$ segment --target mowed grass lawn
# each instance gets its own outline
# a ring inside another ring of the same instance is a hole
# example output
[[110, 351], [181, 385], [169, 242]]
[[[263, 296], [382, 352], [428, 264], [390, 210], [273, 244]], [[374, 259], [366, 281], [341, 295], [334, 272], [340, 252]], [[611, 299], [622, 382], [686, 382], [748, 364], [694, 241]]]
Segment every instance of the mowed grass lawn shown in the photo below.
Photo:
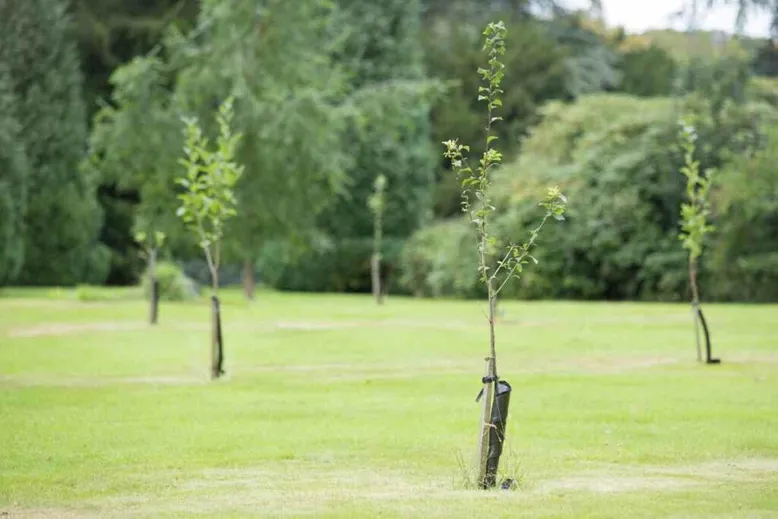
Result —
[[301, 517], [778, 517], [778, 306], [706, 305], [718, 366], [697, 365], [689, 307], [682, 305], [619, 303], [507, 302], [497, 329], [500, 374], [513, 385], [506, 450], [502, 462], [507, 475], [521, 480], [516, 491], [468, 489], [465, 484], [476, 443], [479, 409], [476, 401], [489, 336], [482, 303], [391, 298], [379, 309], [367, 296], [260, 293], [254, 304], [245, 303], [238, 292], [227, 292], [223, 305], [227, 378], [216, 382], [208, 381], [209, 313], [207, 302], [162, 305], [159, 327], [145, 325], [146, 307], [142, 300], [78, 302], [68, 291], [57, 297], [30, 291], [7, 292], [0, 299], [0, 515], [15, 517]]

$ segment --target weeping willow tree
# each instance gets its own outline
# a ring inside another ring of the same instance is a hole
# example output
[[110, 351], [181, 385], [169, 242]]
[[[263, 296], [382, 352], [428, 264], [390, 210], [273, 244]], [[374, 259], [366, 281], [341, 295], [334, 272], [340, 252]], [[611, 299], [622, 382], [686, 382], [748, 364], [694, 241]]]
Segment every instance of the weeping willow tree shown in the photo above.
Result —
[[344, 106], [345, 76], [333, 57], [338, 41], [339, 15], [335, 8], [318, 0], [270, 0], [231, 3], [205, 0], [197, 25], [190, 35], [179, 34], [168, 39], [175, 57], [172, 64], [179, 71], [175, 94], [182, 109], [199, 114], [208, 113], [218, 101], [232, 95], [235, 105], [234, 129], [244, 136], [237, 150], [237, 158], [246, 168], [236, 189], [240, 212], [230, 223], [225, 244], [225, 260], [243, 262], [247, 297], [253, 297], [253, 274], [258, 255], [271, 239], [286, 236], [302, 236], [314, 227], [317, 214], [345, 185], [343, 129], [347, 110]]

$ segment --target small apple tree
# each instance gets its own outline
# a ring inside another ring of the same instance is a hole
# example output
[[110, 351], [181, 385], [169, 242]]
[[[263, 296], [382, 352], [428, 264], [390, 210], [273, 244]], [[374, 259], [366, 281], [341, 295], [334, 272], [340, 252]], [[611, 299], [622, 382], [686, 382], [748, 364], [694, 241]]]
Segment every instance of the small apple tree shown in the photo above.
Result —
[[212, 286], [212, 321], [211, 376], [218, 379], [223, 373], [223, 361], [224, 357], [218, 294], [219, 288], [219, 270], [225, 222], [237, 214], [234, 187], [245, 169], [234, 160], [237, 145], [242, 134], [232, 134], [231, 127], [233, 116], [233, 99], [229, 98], [220, 105], [217, 117], [219, 135], [215, 152], [209, 149], [209, 144], [196, 119], [187, 119], [186, 126], [185, 158], [180, 160], [186, 171], [176, 182], [184, 188], [184, 192], [177, 197], [182, 201], [177, 214], [198, 239], [199, 246], [203, 249], [210, 273]]
[[158, 320], [158, 308], [160, 296], [159, 291], [159, 285], [156, 272], [156, 267], [158, 254], [165, 241], [166, 235], [160, 231], [149, 232], [140, 230], [135, 233], [134, 238], [136, 242], [141, 248], [141, 255], [147, 262], [147, 274], [150, 293], [149, 296], [149, 321], [151, 325], [156, 325]]
[[713, 226], [708, 223], [710, 212], [709, 195], [711, 186], [712, 170], [706, 170], [704, 176], [700, 172], [700, 162], [694, 159], [697, 136], [695, 128], [687, 122], [682, 121], [680, 135], [681, 147], [684, 153], [684, 164], [680, 171], [687, 178], [686, 193], [687, 201], [681, 204], [680, 220], [681, 230], [679, 237], [688, 253], [689, 278], [691, 290], [692, 306], [698, 362], [702, 361], [700, 334], [701, 325], [704, 332], [706, 347], [706, 364], [717, 364], [721, 360], [711, 358], [711, 348], [709, 330], [700, 306], [700, 294], [698, 282], [698, 263], [702, 253], [705, 236], [714, 230]]
[[493, 113], [503, 105], [500, 96], [503, 92], [500, 87], [505, 67], [500, 58], [505, 52], [506, 26], [501, 22], [490, 23], [482, 33], [485, 37], [484, 50], [488, 55], [488, 68], [478, 68], [482, 84], [479, 88], [478, 100], [486, 102], [487, 110], [485, 133], [486, 148], [475, 169], [469, 166], [465, 154], [470, 148], [454, 139], [443, 143], [446, 148], [444, 156], [450, 160], [453, 168], [462, 180], [462, 207], [475, 228], [477, 240], [478, 271], [487, 291], [490, 346], [489, 355], [486, 359], [486, 376], [482, 379], [484, 386], [482, 390], [483, 405], [478, 447], [478, 485], [482, 488], [488, 488], [495, 485], [497, 467], [504, 440], [510, 385], [498, 378], [496, 359], [495, 318], [497, 297], [511, 278], [518, 278], [529, 261], [538, 262], [530, 253], [542, 228], [549, 218], [563, 220], [566, 200], [557, 187], [549, 188], [546, 197], [540, 204], [547, 211], [538, 226], [530, 232], [529, 239], [522, 244], [510, 243], [503, 252], [498, 252], [497, 238], [490, 234], [489, 225], [495, 209], [489, 194], [491, 183], [490, 174], [502, 161], [502, 154], [491, 145], [498, 138], [491, 133], [492, 125], [503, 119]]

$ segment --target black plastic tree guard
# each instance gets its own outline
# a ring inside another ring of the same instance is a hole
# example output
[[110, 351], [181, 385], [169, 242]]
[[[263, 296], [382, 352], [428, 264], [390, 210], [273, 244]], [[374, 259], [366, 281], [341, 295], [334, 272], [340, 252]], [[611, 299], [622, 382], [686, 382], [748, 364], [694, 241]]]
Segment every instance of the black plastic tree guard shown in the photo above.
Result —
[[710, 337], [708, 327], [701, 308], [697, 307], [697, 313], [703, 328], [705, 338], [706, 352], [706, 364], [720, 364], [721, 360], [716, 358], [712, 358], [712, 355]]
[[489, 444], [486, 471], [483, 484], [483, 488], [490, 488], [495, 486], [499, 461], [503, 449], [510, 396], [512, 390], [510, 384], [503, 380], [497, 380], [496, 385], [494, 399], [491, 412], [491, 425], [489, 435]]
[[213, 358], [212, 374], [214, 378], [217, 378], [224, 374], [223, 368], [224, 354], [221, 320], [220, 309], [220, 303], [218, 297], [212, 295], [212, 309], [215, 326], [215, 344], [213, 345], [216, 354], [214, 360]]

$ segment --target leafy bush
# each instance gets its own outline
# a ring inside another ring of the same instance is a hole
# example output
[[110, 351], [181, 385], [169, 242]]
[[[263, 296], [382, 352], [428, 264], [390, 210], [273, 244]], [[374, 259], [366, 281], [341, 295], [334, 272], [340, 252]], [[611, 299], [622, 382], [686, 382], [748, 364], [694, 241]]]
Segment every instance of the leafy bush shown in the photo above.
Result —
[[[329, 239], [321, 240], [300, 252], [291, 250], [288, 244], [281, 242], [275, 242], [266, 246], [260, 259], [260, 267], [263, 282], [280, 290], [307, 291], [368, 292], [371, 286], [371, 259], [373, 252], [373, 238], [360, 238], [335, 240]], [[382, 241], [382, 276], [391, 292], [396, 293], [393, 273], [397, 270], [403, 240], [386, 236]]]
[[[684, 300], [689, 288], [685, 253], [678, 246], [678, 216], [685, 183], [679, 171], [683, 158], [677, 143], [679, 113], [686, 111], [696, 116], [701, 168], [722, 168], [728, 173], [715, 181], [730, 205], [719, 202], [715, 224], [721, 230], [709, 236], [710, 260], [701, 266], [701, 285], [709, 288], [704, 298], [776, 300], [775, 261], [778, 250], [778, 229], [774, 165], [778, 160], [778, 149], [764, 142], [775, 142], [778, 138], [765, 139], [764, 132], [776, 114], [764, 108], [724, 103], [718, 112], [695, 97], [680, 105], [668, 99], [640, 99], [622, 95], [596, 95], [570, 105], [555, 102], [547, 107], [545, 120], [529, 138], [518, 161], [495, 174], [492, 199], [500, 211], [497, 235], [511, 236], [533, 223], [537, 214], [537, 199], [547, 184], [557, 184], [570, 198], [564, 231], [555, 225], [543, 232], [536, 255], [544, 268], [525, 271], [519, 283], [507, 285], [504, 297], [608, 299]], [[423, 295], [455, 295], [469, 298], [477, 294], [475, 264], [466, 251], [471, 244], [463, 237], [466, 221], [456, 220], [418, 231], [408, 242], [402, 256], [403, 283]], [[751, 183], [753, 190], [743, 190], [742, 185]], [[749, 152], [761, 148], [755, 156]]]
[[483, 294], [484, 290], [479, 278], [475, 254], [473, 250], [475, 243], [472, 230], [466, 219], [451, 219], [423, 229], [413, 235], [404, 245], [400, 259], [401, 276], [400, 281], [401, 289], [417, 296], [430, 296], [435, 297], [452, 294], [470, 297]]
[[709, 285], [712, 295], [720, 299], [758, 301], [778, 301], [778, 173], [775, 168], [778, 163], [778, 128], [774, 123], [770, 126], [761, 147], [753, 154], [737, 155], [728, 166], [721, 171], [717, 180], [720, 187], [714, 194], [714, 207], [718, 213], [716, 237], [711, 252], [711, 268], [716, 274], [716, 282]]
[[753, 78], [750, 85], [749, 92], [749, 98], [757, 102], [764, 102], [775, 108], [778, 108], [778, 79], [774, 78]]
[[[156, 265], [156, 274], [159, 285], [159, 294], [161, 300], [174, 301], [194, 300], [198, 295], [198, 287], [192, 279], [186, 276], [181, 268], [175, 263], [166, 261], [162, 261]], [[145, 272], [143, 278], [142, 285], [145, 297], [149, 297], [150, 293], [150, 286], [148, 272]]]

